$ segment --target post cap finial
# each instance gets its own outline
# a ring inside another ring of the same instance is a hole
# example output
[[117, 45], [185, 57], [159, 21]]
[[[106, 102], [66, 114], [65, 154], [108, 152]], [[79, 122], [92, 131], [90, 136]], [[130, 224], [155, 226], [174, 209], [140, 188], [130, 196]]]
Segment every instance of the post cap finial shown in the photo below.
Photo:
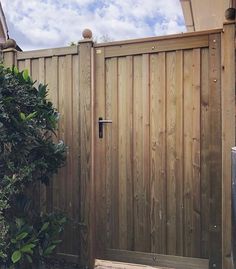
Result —
[[228, 8], [225, 12], [225, 16], [226, 20], [233, 21], [231, 20], [235, 20], [236, 14], [236, 9], [232, 7]]
[[10, 39], [7, 39], [5, 43], [1, 43], [1, 49], [15, 49], [17, 45], [16, 41], [14, 39], [8, 38]]
[[84, 39], [91, 39], [92, 37], [92, 31], [91, 30], [86, 28], [86, 29], [83, 30], [82, 35]]

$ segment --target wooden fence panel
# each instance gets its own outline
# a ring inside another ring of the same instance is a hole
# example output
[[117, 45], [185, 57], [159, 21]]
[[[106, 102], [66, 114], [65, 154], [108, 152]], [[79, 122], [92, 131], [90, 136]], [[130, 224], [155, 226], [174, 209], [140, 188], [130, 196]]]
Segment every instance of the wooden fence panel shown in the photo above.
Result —
[[81, 171], [80, 166], [80, 131], [79, 80], [79, 53], [75, 54], [75, 48], [66, 48], [66, 51], [60, 50], [60, 54], [56, 56], [56, 51], [50, 50], [44, 50], [32, 55], [27, 52], [18, 52], [18, 60], [17, 65], [20, 70], [27, 69], [31, 75], [33, 80], [36, 80], [36, 86], [40, 83], [48, 84], [48, 97], [59, 111], [60, 119], [57, 134], [57, 141], [63, 140], [68, 147], [66, 166], [59, 170], [59, 173], [54, 178], [49, 187], [40, 186], [40, 210], [46, 212], [52, 209], [65, 212], [70, 220], [63, 237], [64, 244], [59, 247], [58, 252], [63, 259], [77, 263], [79, 262], [80, 240], [80, 189], [81, 179], [80, 175]]
[[[84, 40], [80, 46], [28, 52], [16, 52], [13, 48], [4, 52], [5, 63], [9, 66], [16, 64], [20, 70], [27, 68], [35, 81], [49, 84], [49, 97], [60, 112], [60, 121], [56, 139], [63, 139], [68, 146], [67, 164], [58, 174], [48, 188], [40, 187], [40, 207], [44, 212], [53, 209], [65, 210], [71, 220], [64, 235], [64, 243], [58, 251], [61, 257], [75, 263], [88, 264], [94, 256], [127, 260], [136, 259], [142, 263], [149, 262], [153, 265], [157, 265], [160, 258], [161, 266], [177, 264], [177, 268], [184, 266], [191, 268], [199, 268], [200, 263], [206, 268], [220, 268], [231, 269], [230, 258], [230, 241], [231, 235], [230, 212], [230, 149], [235, 139], [234, 104], [235, 77], [234, 24], [225, 25], [225, 32], [218, 30], [172, 36], [164, 38], [149, 38], [135, 41], [113, 42], [106, 44], [92, 44], [91, 40]], [[98, 121], [100, 117], [113, 121], [103, 126], [103, 138], [99, 137]]]

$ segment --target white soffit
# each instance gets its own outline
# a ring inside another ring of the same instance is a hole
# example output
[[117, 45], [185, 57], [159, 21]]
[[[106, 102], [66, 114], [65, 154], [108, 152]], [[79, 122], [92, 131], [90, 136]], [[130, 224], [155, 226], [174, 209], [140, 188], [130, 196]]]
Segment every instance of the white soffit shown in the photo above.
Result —
[[188, 31], [196, 31], [212, 29], [218, 28], [222, 28], [223, 24], [225, 20], [224, 13], [225, 15], [225, 11], [229, 6], [229, 0], [180, 0], [181, 2], [182, 7], [185, 20], [186, 27]]

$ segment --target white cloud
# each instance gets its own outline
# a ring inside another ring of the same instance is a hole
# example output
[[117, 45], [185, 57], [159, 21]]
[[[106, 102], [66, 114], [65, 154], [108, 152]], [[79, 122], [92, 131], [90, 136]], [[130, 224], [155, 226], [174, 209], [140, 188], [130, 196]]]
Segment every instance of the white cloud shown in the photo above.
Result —
[[77, 41], [81, 39], [81, 34], [84, 28], [91, 28], [95, 37], [108, 36], [113, 40], [117, 40], [175, 33], [184, 31], [184, 26], [180, 22], [182, 19], [182, 12], [179, 0], [145, 0], [145, 2], [140, 0], [40, 0], [23, 1], [21, 0], [1, 0], [10, 28], [10, 36], [15, 39], [23, 49], [30, 48], [38, 48], [60, 46], [68, 45], [72, 41]]

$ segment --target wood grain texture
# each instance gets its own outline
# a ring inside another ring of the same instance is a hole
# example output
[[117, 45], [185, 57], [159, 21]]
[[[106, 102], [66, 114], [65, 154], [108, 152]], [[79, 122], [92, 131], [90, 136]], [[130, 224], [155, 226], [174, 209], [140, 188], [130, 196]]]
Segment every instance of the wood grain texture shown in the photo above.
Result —
[[147, 134], [149, 127], [145, 121], [147, 118], [147, 110], [145, 101], [147, 97], [148, 92], [144, 91], [143, 84], [146, 78], [146, 71], [143, 65], [146, 59], [141, 56], [134, 56], [134, 74], [133, 97], [134, 108], [133, 109], [133, 177], [134, 201], [134, 249], [142, 251], [148, 251], [149, 237], [147, 237], [148, 228], [148, 198], [149, 178], [146, 177], [145, 157], [148, 150], [145, 146]]
[[193, 70], [193, 104], [192, 111], [193, 109], [192, 120], [193, 131], [192, 144], [192, 155], [193, 185], [192, 194], [193, 192], [193, 235], [194, 238], [193, 243], [193, 250], [192, 257], [201, 257], [200, 250], [201, 252], [201, 241], [200, 243], [201, 235], [201, 210], [200, 205], [201, 207], [200, 188], [201, 184], [200, 173], [200, 117], [200, 94], [201, 72], [200, 65], [201, 67], [200, 49], [193, 49], [193, 63], [194, 61]]
[[78, 54], [78, 47], [76, 46], [67, 46], [69, 47], [60, 48], [46, 49], [30, 51], [21, 52], [17, 52], [17, 59], [20, 60], [33, 59], [38, 58], [42, 58], [58, 56], [62, 56], [69, 55]]
[[106, 209], [107, 211], [106, 204], [106, 169], [105, 165], [106, 161], [106, 149], [104, 139], [100, 139], [98, 133], [98, 118], [101, 117], [105, 119], [106, 108], [105, 107], [105, 98], [106, 94], [105, 89], [105, 66], [104, 49], [100, 49], [100, 53], [95, 52], [95, 88], [96, 90], [94, 94], [95, 102], [95, 109], [94, 126], [95, 160], [95, 165], [94, 169], [95, 173], [95, 204], [100, 206], [96, 207], [95, 214], [96, 228], [95, 232], [96, 248], [96, 257], [101, 257], [105, 247], [107, 243], [106, 240]]
[[94, 207], [92, 203], [93, 199], [93, 192], [94, 188], [92, 174], [92, 154], [93, 156], [92, 147], [92, 122], [93, 118], [92, 117], [93, 113], [91, 83], [92, 82], [91, 71], [91, 52], [92, 42], [80, 43], [79, 52], [79, 79], [80, 97], [79, 95], [80, 118], [79, 122], [80, 126], [80, 200], [80, 215], [81, 219], [80, 220], [86, 228], [81, 230], [81, 258], [82, 264], [86, 265], [89, 261], [91, 265], [94, 254], [93, 251], [94, 250], [93, 241], [94, 236], [92, 226], [93, 228], [94, 214]]
[[119, 211], [119, 249], [127, 249], [127, 169], [126, 155], [127, 141], [126, 131], [127, 129], [127, 122], [129, 119], [127, 113], [128, 108], [126, 103], [127, 97], [126, 92], [127, 94], [126, 83], [127, 80], [126, 75], [127, 74], [126, 67], [126, 57], [121, 57], [118, 61], [118, 99], [114, 102], [118, 102], [118, 162], [118, 177], [119, 187], [118, 185], [119, 193], [118, 205]]
[[178, 269], [208, 269], [208, 262], [210, 262], [206, 259], [200, 259], [194, 258], [184, 257], [169, 255], [165, 255], [153, 253], [148, 253], [132, 251], [119, 250], [111, 249], [107, 249], [105, 253], [104, 259], [115, 261], [125, 262], [130, 263], [145, 264], [143, 265], [166, 267]]
[[133, 136], [132, 138], [133, 130], [133, 67], [133, 57], [129, 55], [126, 59], [126, 72], [127, 76], [126, 85], [126, 90], [127, 94], [126, 99], [127, 112], [126, 117], [127, 117], [126, 122], [126, 152], [127, 174], [127, 190], [126, 194], [127, 198], [127, 249], [133, 249], [134, 241], [134, 231], [133, 226], [134, 228], [133, 207], [133, 165], [132, 161], [133, 143]]
[[112, 119], [112, 125], [104, 126], [106, 138], [106, 192], [106, 212], [107, 246], [110, 246], [114, 248], [119, 248], [119, 193], [119, 184], [118, 177], [119, 179], [118, 167], [119, 166], [115, 165], [118, 161], [118, 104], [117, 100], [118, 96], [118, 65], [117, 58], [113, 58], [106, 61], [106, 112], [105, 110], [106, 119]]
[[166, 81], [165, 77], [166, 67], [165, 53], [160, 53], [158, 54], [154, 54], [150, 56], [150, 132], [151, 146], [150, 175], [150, 204], [151, 246], [151, 252], [160, 253], [166, 253]]
[[208, 36], [206, 35], [198, 35], [200, 36], [181, 37], [183, 38], [161, 40], [146, 42], [140, 42], [132, 44], [123, 44], [110, 46], [106, 46], [105, 49], [105, 56], [106, 58], [113, 57], [133, 55], [144, 54], [148, 54], [156, 52], [162, 52], [173, 51], [181, 49], [190, 49], [195, 48], [208, 47]]
[[209, 49], [202, 49], [201, 54], [201, 151], [200, 149], [201, 159], [201, 218], [202, 216], [201, 225], [201, 255], [204, 259], [208, 257], [209, 232], [209, 212], [210, 214], [209, 201], [210, 189], [209, 183], [210, 179], [209, 168], [210, 139], [210, 128], [209, 119], [210, 121], [209, 112]]
[[[143, 265], [127, 263], [124, 263], [112, 261], [99, 260], [95, 260], [95, 264], [94, 268], [101, 269], [133, 269], [137, 268], [142, 269], [165, 269], [161, 267], [154, 267]], [[167, 269], [171, 269], [172, 268], [168, 268], [164, 267]]]
[[177, 185], [176, 170], [176, 110], [176, 53], [175, 52], [168, 52], [166, 58], [166, 69], [167, 99], [166, 108], [168, 112], [166, 115], [166, 128], [167, 134], [166, 141], [167, 145], [166, 152], [167, 164], [166, 168], [167, 172], [167, 253], [173, 256], [176, 252], [176, 215], [177, 217], [176, 210], [177, 201], [176, 198], [176, 187]]
[[231, 247], [232, 229], [230, 221], [231, 217], [231, 161], [230, 152], [232, 147], [235, 146], [235, 47], [234, 43], [235, 37], [235, 24], [224, 25], [224, 32], [221, 37], [222, 39], [221, 58], [222, 56], [222, 82], [221, 87], [222, 109], [221, 107], [222, 115], [222, 161], [222, 183], [223, 181], [222, 190], [222, 226], [223, 236], [222, 240], [223, 244], [223, 258], [222, 256], [223, 261], [222, 268], [228, 269], [232, 269]]
[[221, 113], [221, 74], [220, 76], [221, 69], [221, 40], [220, 35], [214, 34], [216, 35], [210, 35], [209, 40], [209, 96], [210, 130], [210, 154], [209, 158], [210, 180], [210, 218], [209, 249], [209, 268], [214, 268], [215, 266], [222, 269], [222, 158], [222, 138], [221, 134], [222, 130]]
[[183, 132], [184, 124], [183, 101], [184, 103], [183, 94], [183, 68], [184, 64], [183, 59], [183, 51], [176, 51], [176, 77], [175, 75], [176, 83], [176, 135], [175, 139], [176, 149], [175, 171], [176, 175], [176, 223], [176, 255], [183, 256], [184, 252], [184, 240], [183, 236], [184, 230], [183, 232], [184, 224], [184, 201], [183, 197], [184, 185], [184, 158], [183, 153], [184, 155], [183, 144], [184, 139]]

